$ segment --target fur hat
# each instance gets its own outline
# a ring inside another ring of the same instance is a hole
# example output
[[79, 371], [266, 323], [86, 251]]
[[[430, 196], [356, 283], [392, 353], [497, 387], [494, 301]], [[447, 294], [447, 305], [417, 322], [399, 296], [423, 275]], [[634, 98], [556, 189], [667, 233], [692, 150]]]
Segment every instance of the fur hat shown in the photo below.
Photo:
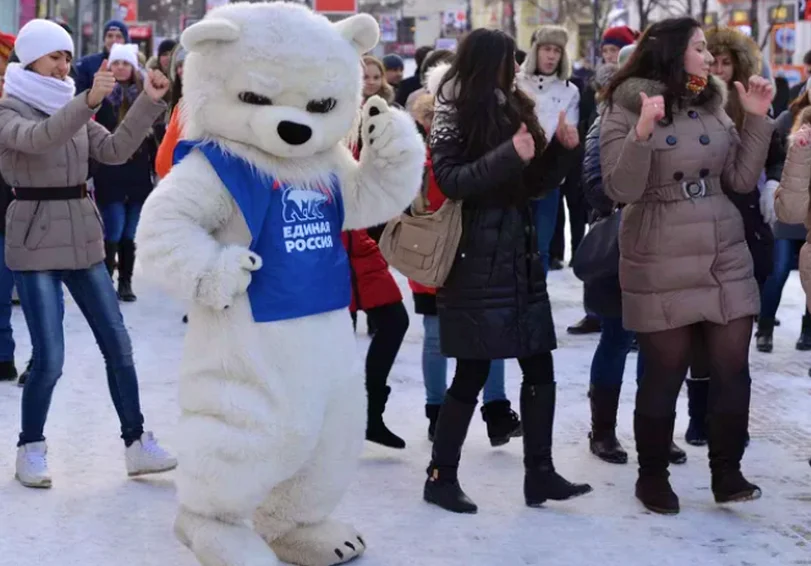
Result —
[[754, 75], [759, 75], [762, 67], [762, 59], [760, 50], [754, 40], [734, 27], [724, 27], [706, 31], [707, 48], [714, 57], [724, 53], [729, 53], [737, 62], [736, 75], [748, 78]]
[[539, 27], [532, 35], [532, 45], [524, 62], [521, 67], [524, 74], [529, 75], [537, 74], [537, 55], [538, 47], [542, 45], [554, 45], [560, 48], [562, 51], [561, 59], [558, 68], [557, 75], [563, 80], [567, 80], [571, 74], [571, 64], [567, 51], [567, 47], [569, 36], [567, 28], [559, 26], [548, 25]]
[[602, 45], [612, 45], [621, 49], [622, 48], [628, 45], [634, 44], [641, 34], [628, 26], [617, 26], [606, 29], [602, 38]]

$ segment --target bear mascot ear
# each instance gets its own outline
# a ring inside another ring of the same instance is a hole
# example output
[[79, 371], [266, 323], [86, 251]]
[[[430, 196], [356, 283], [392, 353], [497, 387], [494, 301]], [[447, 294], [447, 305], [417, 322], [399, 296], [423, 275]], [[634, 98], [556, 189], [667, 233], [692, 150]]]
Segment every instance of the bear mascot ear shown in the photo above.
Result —
[[357, 50], [359, 54], [363, 54], [371, 50], [377, 45], [379, 38], [379, 28], [376, 20], [372, 16], [362, 13], [344, 19], [334, 24], [335, 27], [344, 38]]
[[181, 45], [189, 52], [196, 51], [202, 45], [209, 42], [234, 42], [240, 37], [240, 28], [234, 23], [228, 20], [220, 18], [212, 18], [210, 19], [205, 19], [187, 28], [181, 35]]

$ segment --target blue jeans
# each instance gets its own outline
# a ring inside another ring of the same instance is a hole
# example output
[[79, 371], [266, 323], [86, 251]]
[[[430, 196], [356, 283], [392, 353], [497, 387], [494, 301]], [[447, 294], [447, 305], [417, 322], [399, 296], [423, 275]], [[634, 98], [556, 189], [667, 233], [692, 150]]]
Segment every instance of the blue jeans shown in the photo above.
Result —
[[122, 437], [128, 446], [143, 435], [143, 418], [140, 408], [139, 392], [130, 339], [119, 308], [118, 298], [104, 263], [99, 263], [87, 269], [56, 271], [23, 271], [13, 273], [31, 337], [33, 356], [33, 365], [22, 395], [22, 429], [17, 446], [44, 440], [43, 432], [54, 388], [63, 371], [65, 349], [63, 321], [64, 317], [64, 300], [62, 284], [65, 284], [88, 322], [105, 359], [108, 387], [121, 424]]
[[774, 259], [773, 272], [767, 279], [762, 289], [760, 319], [765, 320], [774, 319], [780, 303], [783, 289], [792, 270], [798, 267], [799, 250], [805, 242], [797, 240], [776, 239], [774, 243]]
[[556, 227], [558, 212], [558, 208], [560, 197], [560, 189], [556, 188], [545, 196], [543, 198], [532, 201], [532, 206], [538, 242], [538, 248], [545, 273], [548, 273], [550, 257], [550, 248]]
[[[0, 265], [0, 362], [13, 362], [15, 349], [11, 324], [12, 308], [12, 293], [14, 286], [13, 274], [3, 261]], [[0, 250], [4, 249], [4, 236], [0, 234]]]
[[[440, 352], [439, 325], [438, 316], [423, 315], [424, 337], [422, 360], [423, 375], [426, 392], [426, 404], [433, 405], [441, 405], [445, 397], [447, 385], [447, 358]], [[489, 374], [483, 390], [483, 403], [506, 400], [505, 385], [505, 368], [503, 360], [494, 360], [491, 364]]]
[[120, 202], [106, 204], [99, 209], [103, 220], [104, 228], [104, 236], [106, 241], [118, 243], [123, 240], [134, 240], [137, 227], [142, 207], [142, 203]]
[[[590, 378], [591, 384], [597, 387], [620, 387], [623, 381], [627, 355], [630, 351], [634, 333], [624, 329], [621, 317], [601, 317], [601, 333], [599, 342], [592, 361]], [[643, 368], [643, 359], [640, 352], [637, 362], [637, 383], [641, 379]]]

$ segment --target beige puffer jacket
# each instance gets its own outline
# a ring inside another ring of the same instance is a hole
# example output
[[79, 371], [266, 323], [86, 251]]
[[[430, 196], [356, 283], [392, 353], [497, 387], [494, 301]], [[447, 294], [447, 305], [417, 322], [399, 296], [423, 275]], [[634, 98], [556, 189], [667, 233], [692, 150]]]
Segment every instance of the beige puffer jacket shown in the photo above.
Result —
[[721, 183], [738, 193], [753, 191], [764, 164], [774, 125], [768, 118], [747, 116], [740, 136], [724, 110], [726, 89], [718, 80], [711, 80], [700, 102], [673, 111], [673, 123], [659, 122], [650, 140], [637, 141], [635, 129], [641, 105], [640, 91], [652, 96], [664, 93], [664, 84], [644, 79], [628, 79], [615, 91], [613, 101], [602, 117], [600, 148], [605, 193], [616, 202], [628, 204], [623, 211], [620, 233], [620, 279], [622, 294], [624, 327], [630, 330], [648, 333], [678, 328], [704, 321], [725, 324], [738, 318], [755, 315], [759, 310], [759, 295], [740, 213], [722, 192]]
[[[794, 138], [790, 137], [788, 152], [780, 184], [775, 195], [775, 209], [779, 220], [786, 223], [797, 224], [804, 222], [806, 229], [811, 229], [811, 211], [809, 211], [809, 190], [811, 190], [811, 146], [802, 146], [793, 142]], [[811, 231], [809, 231], [800, 253], [799, 264], [801, 283], [806, 294], [807, 304], [811, 308], [811, 244]], [[807, 107], [799, 114], [792, 129], [792, 133], [796, 132], [803, 124], [811, 124], [811, 107]]]
[[[83, 184], [87, 180], [89, 158], [112, 165], [125, 163], [139, 147], [156, 119], [167, 108], [163, 102], [155, 103], [146, 95], [141, 94], [113, 134], [92, 120], [94, 110], [87, 107], [87, 93], [82, 93], [50, 117], [18, 99], [7, 96], [0, 100], [0, 173], [11, 187], [36, 188], [69, 187]], [[104, 259], [103, 232], [101, 218], [93, 202], [88, 198], [79, 199], [38, 201], [15, 201], [9, 206], [6, 217], [5, 262], [12, 271], [74, 270], [88, 268]]]

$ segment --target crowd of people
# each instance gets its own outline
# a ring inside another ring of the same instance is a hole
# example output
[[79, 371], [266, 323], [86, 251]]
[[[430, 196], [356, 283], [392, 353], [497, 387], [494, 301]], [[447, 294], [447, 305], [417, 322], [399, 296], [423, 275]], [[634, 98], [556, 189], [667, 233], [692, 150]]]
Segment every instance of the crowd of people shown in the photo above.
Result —
[[[742, 475], [741, 462], [747, 445], [751, 388], [749, 349], [755, 320], [757, 350], [771, 353], [781, 293], [791, 270], [799, 265], [807, 290], [811, 275], [805, 249], [811, 162], [811, 93], [803, 84], [784, 110], [775, 101], [776, 85], [755, 42], [735, 28], [704, 30], [693, 18], [658, 21], [642, 33], [625, 26], [605, 30], [600, 63], [591, 73], [571, 69], [566, 28], [540, 26], [525, 53], [504, 32], [482, 29], [468, 33], [455, 52], [424, 47], [417, 50], [415, 75], [405, 78], [402, 58], [363, 56], [363, 100], [376, 95], [410, 113], [426, 143], [425, 180], [414, 207], [436, 212], [447, 199], [462, 202], [463, 237], [448, 279], [439, 289], [410, 281], [416, 315], [422, 316], [425, 411], [432, 448], [423, 498], [451, 512], [473, 513], [477, 505], [462, 491], [458, 473], [462, 449], [481, 392], [483, 417], [493, 447], [522, 437], [525, 469], [524, 495], [529, 507], [590, 493], [589, 484], [569, 482], [556, 472], [551, 455], [556, 394], [553, 354], [557, 344], [546, 280], [548, 271], [563, 268], [564, 242], [569, 241], [584, 282], [583, 318], [568, 329], [571, 334], [599, 334], [588, 385], [592, 424], [588, 441], [591, 452], [604, 462], [626, 464], [629, 457], [616, 435], [618, 405], [628, 353], [638, 348], [634, 429], [639, 467], [636, 495], [646, 508], [661, 514], [679, 513], [679, 501], [668, 480], [668, 465], [685, 463], [687, 455], [675, 442], [676, 400], [686, 377], [690, 420], [683, 438], [691, 445], [708, 445], [714, 499], [719, 503], [757, 499], [762, 491]], [[110, 394], [120, 419], [128, 474], [132, 476], [171, 470], [177, 463], [144, 428], [132, 348], [119, 303], [136, 301], [132, 278], [136, 255], [134, 240], [141, 208], [157, 181], [171, 170], [175, 146], [183, 139], [183, 46], [166, 39], [149, 61], [129, 41], [127, 25], [115, 20], [104, 25], [104, 51], [75, 61], [70, 29], [49, 20], [33, 20], [15, 37], [0, 33], [0, 167], [5, 260], [0, 270], [0, 379], [24, 385], [16, 477], [26, 487], [51, 487], [44, 428], [52, 395], [64, 365], [63, 283], [89, 322], [105, 360]], [[378, 246], [383, 226], [343, 233], [352, 273], [351, 315], [364, 311], [371, 339], [366, 358], [367, 440], [400, 450], [407, 445], [382, 419], [392, 390], [388, 380], [410, 322], [403, 296]], [[30, 366], [18, 380], [11, 326], [12, 292], [16, 288], [33, 345]], [[504, 359], [517, 359], [523, 376], [517, 413], [505, 393]], [[811, 314], [805, 311], [797, 350], [811, 350]], [[448, 358], [455, 359], [455, 375], [447, 387]], [[598, 232], [614, 243], [599, 251]], [[351, 147], [359, 159], [361, 141]], [[572, 233], [563, 234], [566, 216]]]

